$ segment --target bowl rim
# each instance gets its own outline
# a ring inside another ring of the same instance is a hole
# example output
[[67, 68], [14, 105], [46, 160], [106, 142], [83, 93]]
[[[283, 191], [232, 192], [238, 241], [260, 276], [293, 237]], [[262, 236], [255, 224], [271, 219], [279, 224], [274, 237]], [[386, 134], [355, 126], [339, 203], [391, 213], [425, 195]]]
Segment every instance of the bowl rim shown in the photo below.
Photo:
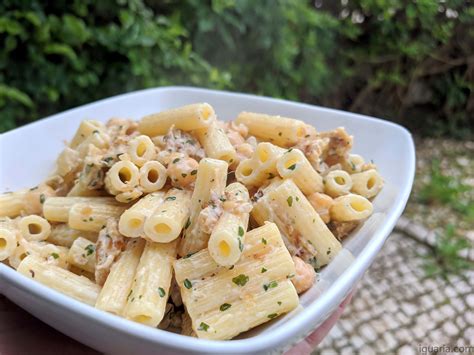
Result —
[[304, 310], [267, 334], [258, 334], [249, 338], [226, 341], [199, 339], [145, 326], [100, 310], [71, 298], [21, 275], [6, 265], [0, 263], [0, 284], [0, 293], [4, 294], [4, 289], [11, 287], [21, 289], [45, 301], [66, 311], [72, 311], [79, 316], [100, 325], [145, 341], [164, 345], [173, 348], [191, 352], [224, 353], [252, 353], [280, 347], [309, 331], [312, 319], [316, 316], [322, 317], [327, 309], [336, 306], [337, 295], [347, 294], [370, 265], [392, 230], [403, 211], [410, 195], [415, 173], [415, 150], [412, 135], [407, 129], [395, 123], [359, 114], [297, 102], [243, 93], [199, 88], [187, 86], [166, 86], [135, 91], [110, 97], [61, 112], [4, 133], [0, 134], [0, 145], [3, 138], [26, 127], [31, 128], [42, 123], [46, 120], [56, 120], [67, 114], [122, 99], [145, 94], [158, 94], [169, 91], [186, 91], [191, 93], [218, 94], [222, 96], [235, 96], [263, 100], [268, 103], [278, 103], [287, 105], [317, 109], [321, 112], [348, 115], [357, 120], [371, 122], [378, 125], [388, 126], [403, 138], [408, 147], [408, 171], [405, 171], [408, 183], [401, 187], [391, 211], [387, 212], [384, 223], [375, 232], [371, 240], [363, 248], [361, 252], [365, 257], [355, 258], [353, 264], [342, 273], [317, 300], [312, 301]]

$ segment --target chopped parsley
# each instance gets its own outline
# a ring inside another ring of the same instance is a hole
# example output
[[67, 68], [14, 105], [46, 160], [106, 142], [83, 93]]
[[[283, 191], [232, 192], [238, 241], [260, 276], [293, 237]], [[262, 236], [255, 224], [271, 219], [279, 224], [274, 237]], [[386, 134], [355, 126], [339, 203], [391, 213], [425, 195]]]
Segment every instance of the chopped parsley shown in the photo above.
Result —
[[34, 271], [30, 269], [29, 271], [33, 279], [35, 276], [35, 272]]
[[87, 252], [87, 254], [85, 255], [89, 256], [94, 253], [95, 249], [95, 246], [92, 244], [90, 244], [86, 246], [85, 249]]
[[265, 284], [263, 286], [263, 288], [266, 292], [269, 289], [277, 287], [278, 285], [277, 281], [274, 280], [270, 282], [271, 283]]
[[283, 304], [281, 303], [283, 302], [279, 301], [276, 303], [280, 306]]
[[187, 174], [186, 173], [182, 173], [181, 175], [183, 178], [187, 177]]
[[295, 197], [296, 201], [299, 201], [299, 197], [297, 196]]
[[249, 281], [249, 277], [247, 275], [241, 274], [231, 280], [233, 281], [232, 282], [236, 284], [236, 285], [243, 286]]
[[52, 253], [51, 255], [54, 259], [58, 259], [59, 257], [60, 256], [56, 253]]
[[231, 307], [231, 304], [227, 303], [225, 303], [220, 306], [220, 311], [225, 311]]
[[239, 250], [242, 252], [244, 248], [244, 246], [241, 239], [239, 237]]
[[287, 199], [288, 206], [291, 207], [293, 203], [293, 197], [291, 196], [290, 195]]
[[187, 289], [191, 289], [192, 288], [192, 284], [190, 280], [189, 279], [185, 279], [184, 281], [184, 285]]
[[180, 158], [176, 158], [171, 162], [174, 164], [178, 162], [179, 162]]
[[270, 172], [269, 174], [268, 172], [269, 177], [268, 175], [268, 179], [272, 179], [276, 176], [274, 174]]
[[282, 136], [282, 132], [280, 132], [277, 134], [281, 137]]
[[294, 170], [296, 167], [296, 163], [288, 167], [289, 170]]
[[263, 244], [267, 245], [267, 240], [264, 238], [261, 239], [261, 240]]
[[40, 203], [43, 204], [45, 202], [46, 198], [44, 194], [40, 194], [39, 199]]
[[270, 314], [267, 316], [269, 319], [273, 319], [277, 317], [279, 315], [277, 313], [274, 313]]
[[263, 268], [262, 266], [261, 273], [265, 273], [267, 270], [264, 266]]
[[245, 232], [242, 226], [239, 226], [238, 231], [238, 233], [239, 237], [243, 237]]
[[176, 197], [174, 196], [170, 196], [164, 199], [167, 201], [172, 201], [176, 200]]
[[158, 290], [158, 292], [161, 298], [165, 297], [166, 293], [164, 289], [161, 287], [159, 287]]
[[188, 218], [184, 227], [186, 230], [190, 225], [191, 223], [190, 218]]
[[98, 130], [95, 130], [91, 133], [96, 134], [100, 133], [99, 132]]
[[201, 331], [205, 331], [207, 332], [209, 328], [209, 325], [203, 322], [201, 322], [199, 327], [198, 330]]
[[197, 174], [197, 170], [192, 170], [190, 174], [192, 175], [192, 176]]
[[127, 297], [127, 301], [129, 299], [133, 291], [132, 289], [131, 289]]
[[230, 266], [228, 270], [230, 270], [234, 269], [235, 265], [232, 265], [231, 268]]

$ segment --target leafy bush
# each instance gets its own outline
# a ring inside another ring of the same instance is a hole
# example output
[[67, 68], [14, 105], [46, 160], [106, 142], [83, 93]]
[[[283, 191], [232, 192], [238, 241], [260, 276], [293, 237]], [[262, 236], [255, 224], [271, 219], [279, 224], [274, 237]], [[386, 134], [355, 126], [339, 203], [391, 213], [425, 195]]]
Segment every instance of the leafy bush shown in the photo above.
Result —
[[0, 39], [3, 49], [0, 53], [0, 130], [6, 130], [54, 112], [122, 92], [159, 85], [184, 84], [250, 92], [319, 104], [385, 117], [400, 122], [424, 134], [447, 134], [466, 137], [472, 134], [474, 111], [473, 88], [474, 84], [474, 25], [474, 8], [469, 2], [458, 0], [420, 0], [413, 2], [398, 0], [309, 1], [297, 0], [188, 0], [183, 2], [151, 0], [60, 1], [49, 2], [4, 0], [0, 5]]

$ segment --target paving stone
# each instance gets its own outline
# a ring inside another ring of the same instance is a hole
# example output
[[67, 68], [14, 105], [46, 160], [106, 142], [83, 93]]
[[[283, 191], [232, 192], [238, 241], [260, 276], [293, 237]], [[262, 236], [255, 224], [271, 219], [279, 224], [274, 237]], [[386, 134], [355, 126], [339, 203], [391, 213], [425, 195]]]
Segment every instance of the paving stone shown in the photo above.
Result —
[[331, 350], [337, 353], [352, 354], [417, 354], [421, 346], [451, 345], [466, 346], [473, 345], [474, 333], [474, 271], [469, 271], [460, 276], [451, 275], [447, 280], [440, 278], [427, 278], [424, 268], [425, 259], [418, 257], [430, 252], [425, 245], [400, 233], [395, 233], [389, 239], [374, 263], [360, 282], [351, 304], [349, 304], [337, 324], [314, 352], [318, 354], [331, 354]]

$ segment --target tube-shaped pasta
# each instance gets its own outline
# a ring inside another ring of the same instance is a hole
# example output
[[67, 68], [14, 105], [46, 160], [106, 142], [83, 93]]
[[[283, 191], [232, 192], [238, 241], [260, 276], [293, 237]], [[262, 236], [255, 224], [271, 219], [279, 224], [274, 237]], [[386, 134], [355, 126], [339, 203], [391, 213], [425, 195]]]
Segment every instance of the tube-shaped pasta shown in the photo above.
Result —
[[120, 255], [118, 259], [113, 265], [109, 274], [97, 299], [95, 306], [97, 308], [121, 316], [128, 298], [131, 296], [131, 288], [136, 271], [138, 265], [141, 257], [145, 242], [143, 239], [132, 239], [134, 240], [129, 240], [125, 249]]
[[352, 180], [350, 175], [346, 171], [342, 170], [333, 170], [326, 175], [324, 179], [324, 183], [325, 193], [330, 196], [335, 198], [336, 197], [349, 194], [352, 187]]
[[108, 218], [119, 218], [119, 217], [127, 207], [126, 205], [93, 204], [83, 203], [76, 203], [69, 209], [68, 224], [71, 228], [86, 231], [98, 232], [106, 225]]
[[353, 174], [361, 172], [365, 162], [362, 156], [355, 154], [348, 154], [348, 155], [345, 161], [343, 161], [342, 165], [343, 169], [349, 173], [349, 174]]
[[134, 321], [153, 327], [157, 327], [164, 315], [167, 302], [170, 292], [170, 288], [173, 271], [173, 263], [176, 259], [177, 245], [177, 241], [170, 243], [156, 243], [148, 241], [144, 249], [137, 267], [136, 272], [126, 306], [123, 312], [123, 316]]
[[372, 214], [373, 210], [372, 204], [369, 200], [362, 196], [354, 194], [350, 194], [342, 196], [335, 199], [330, 209], [331, 219], [334, 221], [339, 222], [358, 221], [364, 219], [368, 217]]
[[273, 116], [265, 114], [248, 112], [241, 112], [236, 119], [236, 123], [247, 125], [250, 134], [273, 143], [280, 146], [287, 147], [294, 145], [307, 134], [306, 124], [302, 121], [290, 118], [279, 116]]
[[20, 238], [19, 241], [20, 246], [24, 247], [24, 249], [27, 255], [33, 254], [39, 256], [44, 259], [48, 263], [56, 265], [64, 269], [69, 269], [69, 264], [67, 258], [68, 248], [56, 245], [42, 241], [27, 241], [26, 239]]
[[80, 158], [84, 158], [89, 155], [91, 155], [91, 152], [98, 149], [105, 149], [109, 147], [110, 142], [110, 138], [107, 133], [99, 130], [96, 130], [83, 141], [75, 148], [79, 154]]
[[198, 103], [164, 111], [146, 116], [141, 119], [138, 126], [140, 133], [153, 137], [154, 136], [166, 134], [171, 126], [174, 126], [179, 129], [186, 131], [205, 128], [215, 121], [216, 117], [214, 110], [211, 105], [204, 103]]
[[144, 235], [144, 224], [146, 219], [161, 205], [164, 200], [165, 194], [164, 190], [158, 192], [149, 194], [141, 199], [128, 209], [120, 216], [119, 225], [118, 227], [121, 234], [127, 237], [136, 238]]
[[154, 144], [148, 136], [144, 135], [140, 135], [132, 139], [129, 144], [128, 153], [132, 162], [139, 167], [142, 167], [146, 162], [150, 161], [155, 158], [156, 154], [156, 149]]
[[94, 273], [95, 269], [95, 261], [96, 257], [95, 248], [95, 244], [89, 240], [81, 237], [78, 237], [73, 243], [68, 252], [67, 257], [69, 264], [91, 273]]
[[369, 170], [351, 175], [352, 181], [353, 182], [351, 191], [367, 198], [371, 198], [377, 195], [383, 187], [384, 182], [382, 178], [378, 172], [374, 168]]
[[22, 244], [17, 245], [18, 243], [19, 242], [14, 242], [16, 247], [13, 252], [8, 258], [8, 263], [12, 268], [16, 269], [20, 266], [21, 261], [29, 255], [29, 253], [24, 245]]
[[73, 243], [77, 238], [82, 237], [94, 243], [97, 241], [98, 233], [94, 232], [90, 232], [77, 230], [70, 228], [65, 222], [60, 224], [56, 224], [51, 226], [51, 232], [46, 241], [60, 246], [71, 247]]
[[126, 237], [135, 238], [146, 235], [144, 233], [144, 224], [146, 219], [161, 205], [164, 200], [165, 194], [164, 190], [158, 192], [152, 193], [144, 197], [137, 202], [123, 213], [120, 217], [118, 229], [120, 233]]
[[225, 210], [219, 219], [217, 224], [211, 234], [208, 244], [209, 253], [216, 263], [222, 266], [230, 266], [235, 264], [239, 259], [244, 249], [245, 241], [245, 235], [247, 230], [249, 217], [249, 212], [241, 207], [245, 204], [251, 207], [248, 191], [245, 186], [239, 183], [233, 183], [226, 187], [226, 200], [223, 204], [230, 204], [229, 211]]
[[150, 240], [154, 242], [165, 243], [171, 242], [177, 238], [181, 232], [189, 216], [189, 212], [191, 205], [191, 194], [189, 191], [173, 188], [167, 192], [163, 202], [147, 219], [144, 225], [144, 232], [146, 239]]
[[58, 157], [56, 161], [56, 171], [60, 176], [64, 176], [72, 172], [78, 168], [82, 161], [78, 151], [69, 147], [65, 147]]
[[267, 190], [254, 206], [252, 214], [257, 223], [262, 224], [266, 221], [271, 221], [276, 223], [288, 240], [287, 246], [292, 253], [299, 252], [304, 260], [310, 263], [316, 268], [325, 265], [330, 262], [342, 248], [341, 245], [333, 235], [326, 225], [307, 199], [290, 178], [275, 187]]
[[158, 161], [148, 161], [140, 168], [139, 173], [139, 183], [142, 190], [147, 193], [154, 192], [162, 189], [166, 182], [167, 178], [166, 168]]
[[2, 218], [0, 221], [0, 261], [6, 260], [8, 258], [13, 254], [17, 246], [17, 234], [18, 232], [15, 226], [13, 221], [7, 218]]
[[198, 130], [196, 131], [198, 138], [204, 149], [208, 157], [220, 160], [224, 160], [230, 165], [236, 161], [236, 151], [223, 129], [218, 127], [216, 123], [212, 123], [207, 129]]
[[122, 206], [112, 198], [108, 197], [48, 197], [44, 203], [43, 208], [43, 212], [44, 216], [48, 221], [61, 222], [68, 222], [69, 212], [72, 206], [77, 203], [84, 203], [88, 205], [101, 205]]
[[130, 161], [119, 161], [112, 166], [106, 174], [105, 183], [106, 188], [111, 194], [116, 195], [122, 192], [130, 191], [139, 184], [139, 169]]
[[8, 192], [0, 195], [0, 216], [11, 217], [15, 217], [19, 216], [25, 207], [25, 201], [26, 195], [28, 190], [21, 190], [14, 192]]
[[104, 194], [101, 190], [89, 189], [81, 183], [81, 182], [80, 178], [74, 185], [71, 190], [67, 193], [67, 197], [96, 197], [103, 196]]
[[91, 281], [85, 277], [76, 275], [69, 271], [52, 264], [47, 263], [41, 258], [36, 255], [30, 255], [23, 259], [23, 260], [18, 267], [17, 271], [29, 278], [33, 279], [70, 297], [90, 305], [94, 305], [100, 290], [100, 286]]
[[23, 238], [29, 241], [42, 241], [47, 239], [50, 234], [51, 230], [51, 226], [47, 220], [39, 216], [35, 215], [30, 215], [21, 218], [18, 224], [18, 227]]
[[104, 130], [105, 128], [103, 123], [99, 121], [93, 120], [83, 120], [80, 124], [74, 136], [69, 145], [70, 148], [75, 148], [81, 144], [85, 140], [96, 131], [99, 132]]
[[245, 185], [258, 186], [262, 185], [269, 179], [271, 179], [278, 174], [276, 166], [278, 159], [288, 150], [286, 150], [268, 142], [263, 142], [258, 144], [256, 149], [250, 161], [246, 160], [242, 161], [237, 168], [235, 174], [238, 181], [244, 183]]
[[[212, 258], [207, 248], [187, 258], [182, 258], [176, 261], [174, 267], [176, 279], [181, 291], [183, 302], [192, 320], [192, 326], [198, 337], [217, 340], [229, 339], [244, 331], [266, 322], [297, 307], [299, 300], [295, 289], [289, 277], [295, 274], [295, 266], [284, 244], [278, 229], [272, 222], [248, 232], [246, 236], [246, 246], [239, 261], [231, 268], [219, 267]], [[203, 297], [203, 295], [212, 295], [212, 297]]]
[[191, 200], [191, 204], [189, 222], [186, 223], [183, 237], [179, 246], [178, 253], [181, 257], [202, 249], [206, 247], [210, 235], [203, 232], [197, 222], [200, 211], [207, 205], [213, 195], [220, 196], [224, 193], [227, 177], [227, 172], [228, 164], [223, 161], [209, 158], [205, 158], [200, 161], [197, 171], [197, 176]]
[[282, 178], [291, 178], [302, 192], [306, 195], [309, 195], [316, 192], [322, 192], [324, 189], [323, 180], [317, 171], [313, 168], [311, 164], [302, 152], [298, 149], [291, 149], [282, 155], [277, 162], [277, 168], [278, 172]]

